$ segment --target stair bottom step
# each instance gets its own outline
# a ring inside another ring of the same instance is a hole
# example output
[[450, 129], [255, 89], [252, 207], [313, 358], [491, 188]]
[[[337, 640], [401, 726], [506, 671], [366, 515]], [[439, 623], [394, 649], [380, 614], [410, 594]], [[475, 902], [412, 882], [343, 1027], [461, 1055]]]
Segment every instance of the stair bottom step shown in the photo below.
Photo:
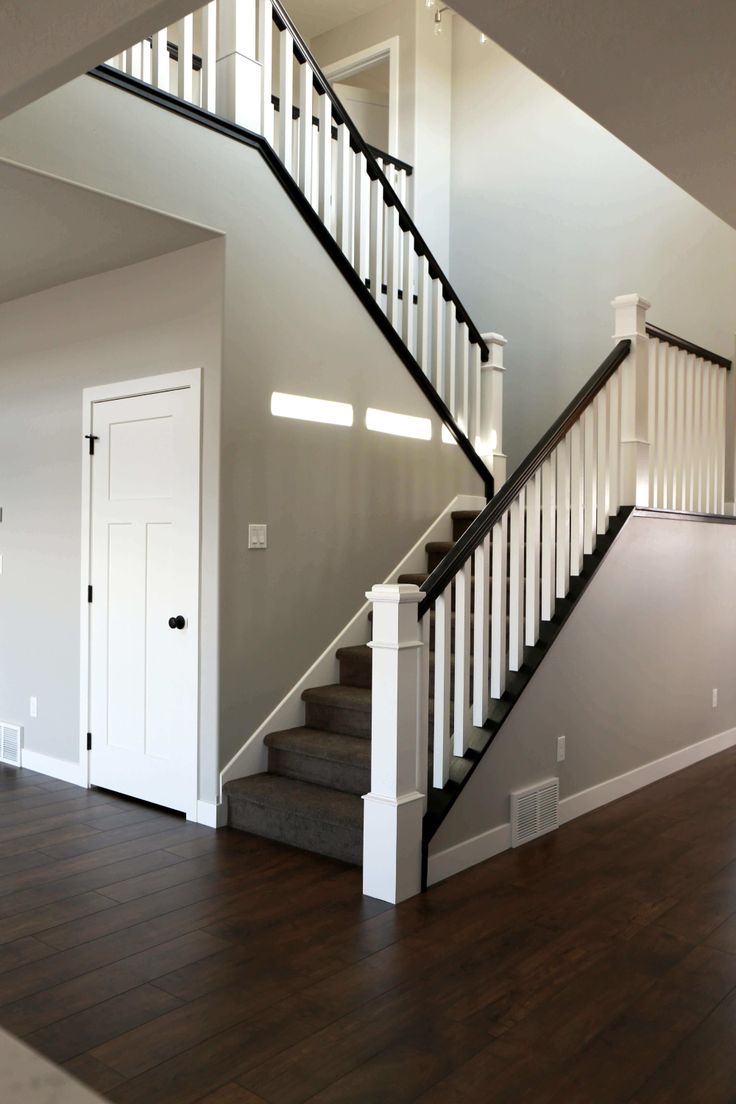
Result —
[[363, 803], [360, 797], [327, 789], [313, 784], [268, 774], [260, 774], [228, 783], [225, 788], [228, 799], [229, 825], [236, 829], [355, 865], [362, 865], [363, 833]]

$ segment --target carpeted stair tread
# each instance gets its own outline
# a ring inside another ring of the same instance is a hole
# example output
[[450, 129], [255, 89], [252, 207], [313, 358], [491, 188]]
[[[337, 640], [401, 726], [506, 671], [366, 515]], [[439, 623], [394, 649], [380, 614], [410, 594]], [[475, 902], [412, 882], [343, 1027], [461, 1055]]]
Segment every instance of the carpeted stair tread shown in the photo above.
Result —
[[404, 573], [398, 577], [398, 584], [412, 584], [420, 587], [425, 583], [430, 574], [426, 573]]
[[228, 798], [229, 822], [232, 827], [355, 864], [362, 862], [363, 803], [361, 797], [305, 782], [268, 773], [263, 773], [227, 783], [224, 790]]
[[316, 704], [364, 713], [371, 713], [371, 692], [368, 688], [346, 686], [335, 684], [305, 690], [302, 694], [302, 699], [305, 703]]
[[299, 727], [268, 734], [265, 739], [265, 746], [283, 751], [295, 752], [318, 759], [364, 768], [370, 768], [371, 744], [363, 738], [304, 727]]

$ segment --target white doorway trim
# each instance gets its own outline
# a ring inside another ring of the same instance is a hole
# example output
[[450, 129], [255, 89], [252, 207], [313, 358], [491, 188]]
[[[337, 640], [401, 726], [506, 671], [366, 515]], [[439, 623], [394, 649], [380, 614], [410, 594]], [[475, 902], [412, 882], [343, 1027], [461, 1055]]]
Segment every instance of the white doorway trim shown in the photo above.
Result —
[[[89, 442], [86, 438], [92, 431], [93, 408], [96, 403], [187, 389], [191, 390], [199, 432], [199, 450], [196, 527], [198, 535], [197, 560], [197, 574], [199, 581], [198, 602], [201, 606], [201, 470], [202, 462], [201, 413], [202, 369], [195, 368], [87, 388], [82, 393], [82, 491], [81, 538], [80, 629], [80, 679], [79, 784], [88, 789], [90, 785], [90, 754], [87, 748], [87, 734], [89, 730], [91, 649], [90, 644], [90, 607], [88, 596], [91, 568], [91, 460]], [[198, 820], [199, 746], [199, 705], [197, 705], [197, 758], [193, 775], [193, 788], [186, 814], [188, 820]], [[197, 649], [199, 670], [201, 666], [201, 630], [198, 626]], [[199, 686], [196, 697], [199, 703]]]
[[389, 148], [386, 152], [395, 157], [399, 157], [399, 52], [400, 40], [398, 35], [393, 37], [323, 67], [323, 71], [332, 84], [356, 75], [384, 60], [389, 60]]

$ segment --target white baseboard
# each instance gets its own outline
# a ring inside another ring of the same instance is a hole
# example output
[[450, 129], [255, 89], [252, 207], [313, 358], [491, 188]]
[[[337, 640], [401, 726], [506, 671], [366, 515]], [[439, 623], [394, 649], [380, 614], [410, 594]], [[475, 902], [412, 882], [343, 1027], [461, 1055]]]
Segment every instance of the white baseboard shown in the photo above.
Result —
[[[736, 746], [736, 728], [732, 728], [674, 752], [642, 766], [561, 800], [560, 805], [560, 825], [568, 822], [720, 752]], [[511, 823], [505, 823], [428, 857], [428, 885], [433, 884], [493, 857], [511, 847]]]
[[21, 753], [21, 766], [26, 769], [79, 786], [87, 786], [83, 774], [83, 767], [80, 763], [60, 759], [33, 751], [24, 747]]
[[225, 799], [220, 803], [211, 803], [198, 800], [196, 811], [196, 822], [201, 825], [213, 828], [217, 828], [224, 827], [227, 823], [227, 800]]

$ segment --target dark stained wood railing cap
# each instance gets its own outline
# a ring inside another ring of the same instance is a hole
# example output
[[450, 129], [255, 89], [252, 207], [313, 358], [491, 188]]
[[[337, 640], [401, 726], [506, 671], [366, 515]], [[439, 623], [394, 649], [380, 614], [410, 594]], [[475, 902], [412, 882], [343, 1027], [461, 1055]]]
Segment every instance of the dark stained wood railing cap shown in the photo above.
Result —
[[732, 366], [732, 361], [707, 349], [675, 335], [653, 324], [646, 324], [646, 331], [648, 335], [661, 341], [726, 369], [730, 370]]

